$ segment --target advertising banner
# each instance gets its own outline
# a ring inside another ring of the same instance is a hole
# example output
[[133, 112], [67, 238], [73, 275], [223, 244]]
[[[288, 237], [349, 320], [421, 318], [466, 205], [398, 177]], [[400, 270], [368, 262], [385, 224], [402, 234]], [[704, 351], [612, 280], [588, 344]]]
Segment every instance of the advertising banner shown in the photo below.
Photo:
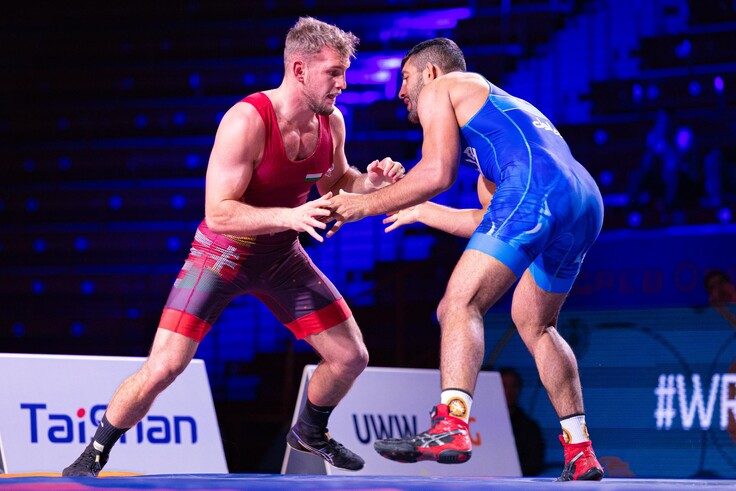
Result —
[[[110, 399], [119, 383], [136, 371], [145, 358], [122, 357], [0, 354], [0, 431], [2, 466], [3, 473], [58, 472], [75, 460], [91, 439]], [[188, 367], [168, 389], [162, 393], [140, 423], [129, 430], [113, 449], [109, 463], [104, 470], [145, 474], [164, 473], [224, 473], [228, 472], [205, 366], [203, 360], [193, 360]]]
[[[473, 444], [472, 457], [467, 463], [450, 465], [433, 462], [399, 463], [381, 457], [372, 447], [376, 439], [399, 438], [427, 430], [430, 426], [429, 411], [440, 401], [440, 370], [368, 367], [360, 376], [346, 397], [337, 407], [330, 418], [329, 431], [335, 439], [365, 459], [367, 465], [358, 472], [336, 469], [317, 457], [307, 453], [294, 451], [287, 446], [281, 474], [386, 475], [458, 476], [521, 476], [517, 454], [500, 376], [497, 372], [482, 372], [479, 377], [471, 410], [470, 431]], [[304, 370], [292, 424], [296, 423], [298, 415], [306, 401], [306, 388], [315, 366], [309, 364]]]

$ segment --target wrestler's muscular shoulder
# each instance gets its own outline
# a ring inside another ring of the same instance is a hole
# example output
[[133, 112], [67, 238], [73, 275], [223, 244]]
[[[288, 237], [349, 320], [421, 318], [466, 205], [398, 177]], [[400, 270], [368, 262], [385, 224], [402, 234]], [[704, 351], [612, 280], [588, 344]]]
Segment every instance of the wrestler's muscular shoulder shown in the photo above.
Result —
[[452, 72], [437, 79], [438, 85], [438, 92], [441, 97], [448, 97], [453, 107], [459, 126], [464, 126], [478, 111], [484, 105], [489, 93], [490, 87], [485, 78], [478, 74], [466, 72]]

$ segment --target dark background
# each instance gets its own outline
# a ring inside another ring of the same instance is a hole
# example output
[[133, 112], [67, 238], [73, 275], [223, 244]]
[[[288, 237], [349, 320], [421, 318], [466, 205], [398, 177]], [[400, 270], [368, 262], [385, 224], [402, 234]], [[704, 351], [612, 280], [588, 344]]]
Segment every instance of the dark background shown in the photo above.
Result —
[[[404, 106], [396, 97], [398, 60], [415, 43], [434, 36], [452, 37], [466, 53], [469, 68], [540, 108], [555, 123], [576, 156], [595, 176], [605, 196], [606, 216], [602, 240], [615, 240], [622, 259], [642, 251], [628, 238], [653, 237], [648, 256], [671, 267], [700, 256], [696, 248], [664, 248], [686, 236], [733, 244], [736, 71], [736, 11], [731, 1], [459, 1], [445, 0], [346, 2], [326, 0], [244, 2], [167, 0], [154, 2], [16, 2], [6, 8], [1, 19], [0, 133], [2, 180], [0, 184], [0, 352], [146, 356], [170, 286], [186, 256], [196, 227], [202, 217], [206, 164], [219, 120], [229, 107], [249, 93], [278, 86], [283, 73], [282, 53], [285, 34], [300, 15], [312, 15], [360, 36], [359, 55], [348, 72], [348, 89], [337, 100], [348, 124], [347, 152], [350, 162], [363, 170], [369, 161], [389, 155], [410, 167], [418, 160], [421, 132], [407, 122]], [[345, 295], [364, 333], [374, 366], [437, 368], [439, 329], [433, 313], [464, 242], [421, 227], [409, 227], [384, 236], [379, 217], [350, 225], [323, 245], [304, 240], [312, 258]], [[303, 365], [319, 361], [304, 343], [298, 343], [252, 298], [235, 300], [203, 343], [198, 356], [206, 360], [230, 472], [278, 472], [283, 452], [282, 432], [289, 425]], [[659, 110], [669, 111], [681, 138], [691, 138], [695, 175], [682, 180], [675, 202], [662, 205], [657, 182], [634, 200], [630, 185], [644, 155], [646, 136]], [[437, 200], [458, 207], [476, 207], [474, 174], [462, 171], [455, 186]], [[656, 301], [640, 295], [641, 309], [705, 304], [700, 284], [685, 303], [678, 296], [683, 290], [665, 291]], [[610, 309], [631, 307], [606, 293], [582, 296], [577, 308]], [[697, 282], [707, 266], [733, 271], [733, 246], [720, 248], [697, 271]], [[625, 294], [626, 264], [607, 264], [620, 297]], [[600, 272], [607, 258], [598, 258], [582, 273], [589, 279]], [[531, 385], [537, 384], [530, 358], [520, 362]], [[506, 312], [508, 298], [493, 312]]]

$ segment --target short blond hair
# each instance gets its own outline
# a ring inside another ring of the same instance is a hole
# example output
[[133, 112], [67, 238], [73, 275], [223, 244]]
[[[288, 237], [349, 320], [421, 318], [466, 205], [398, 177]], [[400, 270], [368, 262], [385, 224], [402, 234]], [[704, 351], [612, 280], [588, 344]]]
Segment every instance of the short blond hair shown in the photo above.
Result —
[[328, 47], [334, 50], [346, 61], [355, 56], [356, 47], [359, 42], [359, 38], [350, 32], [346, 32], [337, 27], [307, 16], [299, 18], [297, 22], [289, 31], [286, 38], [284, 54], [284, 62], [286, 66], [294, 55], [312, 56], [321, 52], [323, 48]]

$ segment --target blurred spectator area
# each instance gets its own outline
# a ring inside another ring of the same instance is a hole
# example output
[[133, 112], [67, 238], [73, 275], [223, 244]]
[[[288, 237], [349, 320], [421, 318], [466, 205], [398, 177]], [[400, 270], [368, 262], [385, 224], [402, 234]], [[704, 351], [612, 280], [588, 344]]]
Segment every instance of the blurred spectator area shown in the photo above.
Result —
[[[4, 315], [0, 325], [0, 343], [7, 352], [146, 355], [170, 286], [187, 255], [194, 230], [202, 218], [206, 167], [218, 122], [228, 108], [249, 93], [279, 85], [283, 71], [283, 40], [298, 16], [310, 14], [354, 32], [362, 41], [348, 74], [348, 89], [337, 99], [348, 128], [346, 151], [351, 164], [362, 169], [373, 159], [390, 156], [411, 167], [420, 157], [421, 130], [407, 122], [404, 105], [397, 99], [399, 63], [406, 50], [425, 39], [442, 35], [456, 40], [467, 54], [468, 68], [535, 104], [553, 120], [576, 156], [595, 176], [607, 200], [605, 230], [663, 227], [659, 214], [645, 207], [633, 209], [626, 196], [628, 175], [641, 161], [646, 136], [658, 110], [669, 110], [678, 123], [692, 128], [701, 161], [715, 148], [720, 149], [720, 169], [734, 168], [736, 69], [733, 39], [736, 23], [732, 2], [668, 0], [628, 1], [518, 0], [382, 0], [368, 3], [324, 0], [97, 2], [86, 0], [71, 5], [55, 2], [11, 3], [0, 18], [0, 147], [3, 175], [0, 191], [0, 293]], [[375, 365], [435, 367], [437, 358], [435, 307], [463, 242], [417, 226], [385, 235], [378, 217], [350, 225], [323, 245], [304, 240], [312, 258], [346, 296], [362, 328]], [[289, 418], [302, 365], [317, 359], [252, 298], [236, 300], [201, 346], [198, 356], [206, 359], [225, 435], [237, 439], [240, 417], [265, 418], [257, 408], [261, 397], [281, 412], [261, 421], [264, 435]], [[724, 170], [721, 199], [682, 211], [679, 225], [718, 224], [733, 222], [735, 184]], [[475, 175], [461, 171], [456, 185], [436, 200], [454, 206], [475, 207]], [[258, 470], [256, 459], [239, 451], [228, 454], [232, 472]]]

